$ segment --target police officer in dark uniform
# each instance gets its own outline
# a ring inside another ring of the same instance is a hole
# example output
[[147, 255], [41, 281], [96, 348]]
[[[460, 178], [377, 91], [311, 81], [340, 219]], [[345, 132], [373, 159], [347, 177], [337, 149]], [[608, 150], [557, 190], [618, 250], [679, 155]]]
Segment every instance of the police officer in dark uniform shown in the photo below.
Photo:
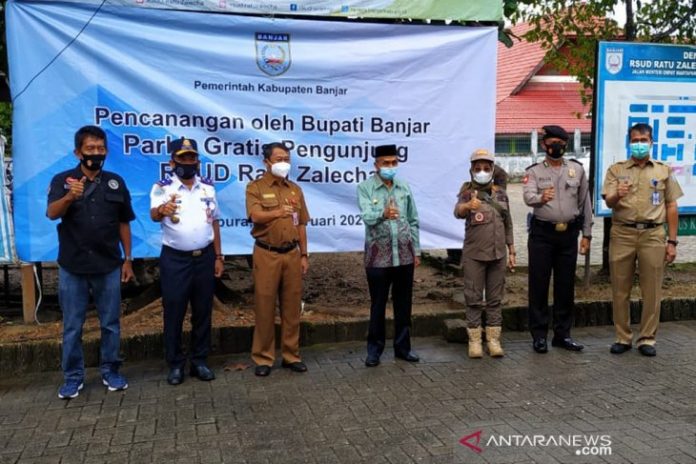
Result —
[[214, 185], [211, 180], [198, 175], [200, 166], [196, 140], [181, 138], [171, 142], [170, 146], [172, 175], [154, 184], [151, 191], [151, 218], [162, 225], [162, 249], [160, 257], [160, 278], [162, 290], [165, 348], [165, 357], [170, 369], [167, 380], [170, 385], [177, 385], [183, 382], [186, 357], [181, 348], [183, 322], [189, 302], [191, 307], [191, 360], [190, 375], [204, 381], [215, 379], [214, 373], [207, 365], [207, 357], [210, 347], [212, 310], [215, 282], [215, 277], [220, 277], [224, 269], [224, 258], [221, 252], [220, 227], [218, 221], [218, 208]]
[[[111, 391], [123, 390], [129, 387], [125, 377], [120, 374], [120, 283], [132, 279], [131, 235], [130, 222], [135, 218], [129, 192], [123, 179], [115, 173], [102, 170], [107, 154], [106, 135], [100, 127], [85, 126], [76, 131], [74, 152], [81, 162], [73, 169], [59, 173], [52, 179], [48, 195], [47, 216], [53, 220], [62, 218], [58, 228], [59, 299], [63, 317], [62, 367], [65, 380], [58, 393], [60, 399], [76, 398], [84, 385], [84, 359], [82, 345], [82, 330], [91, 291], [98, 313], [101, 331], [100, 368], [103, 384]], [[124, 260], [119, 245], [123, 247]]]
[[529, 326], [533, 340], [533, 349], [539, 353], [546, 353], [548, 349], [546, 340], [549, 323], [548, 292], [552, 272], [554, 281], [553, 298], [553, 312], [554, 334], [551, 345], [573, 351], [581, 351], [584, 347], [569, 336], [573, 324], [575, 275], [578, 250], [578, 236], [581, 231], [580, 253], [585, 254], [590, 246], [592, 222], [592, 213], [587, 176], [580, 162], [563, 158], [569, 138], [568, 133], [560, 126], [545, 126], [541, 145], [546, 153], [545, 160], [527, 168], [523, 187], [524, 202], [533, 209], [528, 242], [529, 260], [528, 272], [529, 276]]

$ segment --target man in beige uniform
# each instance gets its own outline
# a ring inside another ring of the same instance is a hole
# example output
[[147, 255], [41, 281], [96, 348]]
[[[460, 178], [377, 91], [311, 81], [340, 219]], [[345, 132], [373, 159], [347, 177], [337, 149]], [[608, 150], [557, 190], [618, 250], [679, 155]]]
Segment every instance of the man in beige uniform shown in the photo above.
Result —
[[[611, 353], [620, 354], [630, 350], [632, 345], [629, 302], [631, 289], [638, 259], [639, 280], [643, 302], [640, 331], [637, 343], [640, 353], [646, 356], [656, 356], [655, 339], [659, 321], [664, 264], [673, 262], [676, 256], [678, 219], [677, 200], [683, 193], [669, 166], [650, 158], [653, 143], [651, 126], [640, 123], [629, 129], [631, 159], [613, 164], [607, 171], [603, 186], [602, 196], [613, 211], [610, 239], [609, 258], [613, 299], [613, 316], [616, 333], [616, 341], [611, 348]], [[669, 239], [665, 245], [664, 222], [667, 222]]]
[[255, 374], [259, 376], [268, 376], [275, 359], [275, 313], [276, 303], [280, 294], [280, 302], [282, 349], [282, 366], [297, 372], [304, 372], [308, 369], [299, 356], [299, 335], [302, 288], [302, 279], [309, 267], [308, 262], [306, 227], [309, 217], [302, 191], [299, 186], [287, 179], [290, 168], [288, 149], [280, 143], [264, 145], [263, 154], [267, 171], [262, 177], [249, 183], [246, 190], [246, 207], [248, 216], [254, 224], [251, 233], [256, 240], [253, 255], [253, 268], [255, 311], [255, 326], [252, 349], [252, 358], [256, 365]]

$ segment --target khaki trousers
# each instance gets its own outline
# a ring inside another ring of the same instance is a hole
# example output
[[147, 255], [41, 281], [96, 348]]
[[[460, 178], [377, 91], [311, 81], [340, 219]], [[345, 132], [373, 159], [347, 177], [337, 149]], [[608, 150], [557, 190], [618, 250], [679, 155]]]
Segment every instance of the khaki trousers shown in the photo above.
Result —
[[665, 250], [665, 232], [663, 227], [640, 230], [615, 223], [611, 229], [609, 255], [613, 302], [613, 318], [616, 331], [616, 342], [632, 345], [632, 334], [630, 326], [630, 293], [638, 260], [639, 282], [643, 301], [639, 336], [637, 342], [638, 346], [645, 344], [654, 345], [660, 316]]
[[280, 299], [281, 333], [281, 342], [282, 358], [284, 362], [291, 363], [300, 361], [299, 350], [300, 320], [302, 288], [301, 257], [299, 248], [283, 254], [263, 249], [255, 245], [253, 253], [253, 269], [255, 312], [255, 325], [252, 348], [252, 359], [256, 365], [272, 366], [275, 359], [275, 317], [276, 303]]
[[501, 305], [504, 290], [506, 266], [506, 258], [490, 261], [479, 261], [463, 256], [462, 265], [464, 281], [464, 292], [466, 304], [466, 311], [467, 327], [472, 328], [482, 327], [482, 312], [486, 312], [486, 327], [498, 327], [503, 325]]

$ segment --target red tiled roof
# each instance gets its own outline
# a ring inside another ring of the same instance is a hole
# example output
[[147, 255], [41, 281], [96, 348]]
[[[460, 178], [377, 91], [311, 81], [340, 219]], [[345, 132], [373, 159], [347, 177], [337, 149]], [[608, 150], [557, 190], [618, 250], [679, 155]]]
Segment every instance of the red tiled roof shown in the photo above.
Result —
[[[496, 127], [496, 134], [517, 134], [528, 133], [534, 129], [539, 130], [542, 126], [552, 124], [561, 126], [570, 132], [578, 127], [582, 132], [591, 132], [591, 120], [584, 116], [591, 110], [590, 105], [583, 105], [579, 93], [580, 83], [527, 83], [518, 94], [508, 97], [497, 104]], [[575, 113], [580, 113], [584, 117], [578, 118]]]
[[[589, 105], [583, 105], [581, 101], [579, 83], [531, 82], [528, 81], [543, 68], [545, 51], [538, 43], [531, 43], [513, 38], [514, 46], [508, 49], [503, 43], [498, 42], [496, 104], [497, 108], [496, 123], [496, 134], [522, 134], [549, 124], [561, 125], [570, 131], [578, 127], [583, 132], [591, 132], [591, 120], [585, 117], [577, 118], [576, 113], [586, 115], [590, 110]], [[524, 23], [512, 27], [512, 33], [520, 38], [531, 28], [528, 24]]]

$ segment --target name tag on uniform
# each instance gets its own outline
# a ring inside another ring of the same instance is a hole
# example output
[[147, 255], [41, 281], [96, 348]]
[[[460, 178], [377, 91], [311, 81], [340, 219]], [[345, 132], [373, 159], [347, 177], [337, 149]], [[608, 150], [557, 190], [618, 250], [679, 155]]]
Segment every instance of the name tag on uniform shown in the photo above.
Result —
[[274, 198], [277, 196], [273, 193], [265, 193], [261, 195], [263, 196], [261, 197], [266, 198]]
[[659, 206], [660, 204], [660, 196], [659, 192], [655, 191], [651, 194], [652, 201], [652, 205], [655, 206]]

